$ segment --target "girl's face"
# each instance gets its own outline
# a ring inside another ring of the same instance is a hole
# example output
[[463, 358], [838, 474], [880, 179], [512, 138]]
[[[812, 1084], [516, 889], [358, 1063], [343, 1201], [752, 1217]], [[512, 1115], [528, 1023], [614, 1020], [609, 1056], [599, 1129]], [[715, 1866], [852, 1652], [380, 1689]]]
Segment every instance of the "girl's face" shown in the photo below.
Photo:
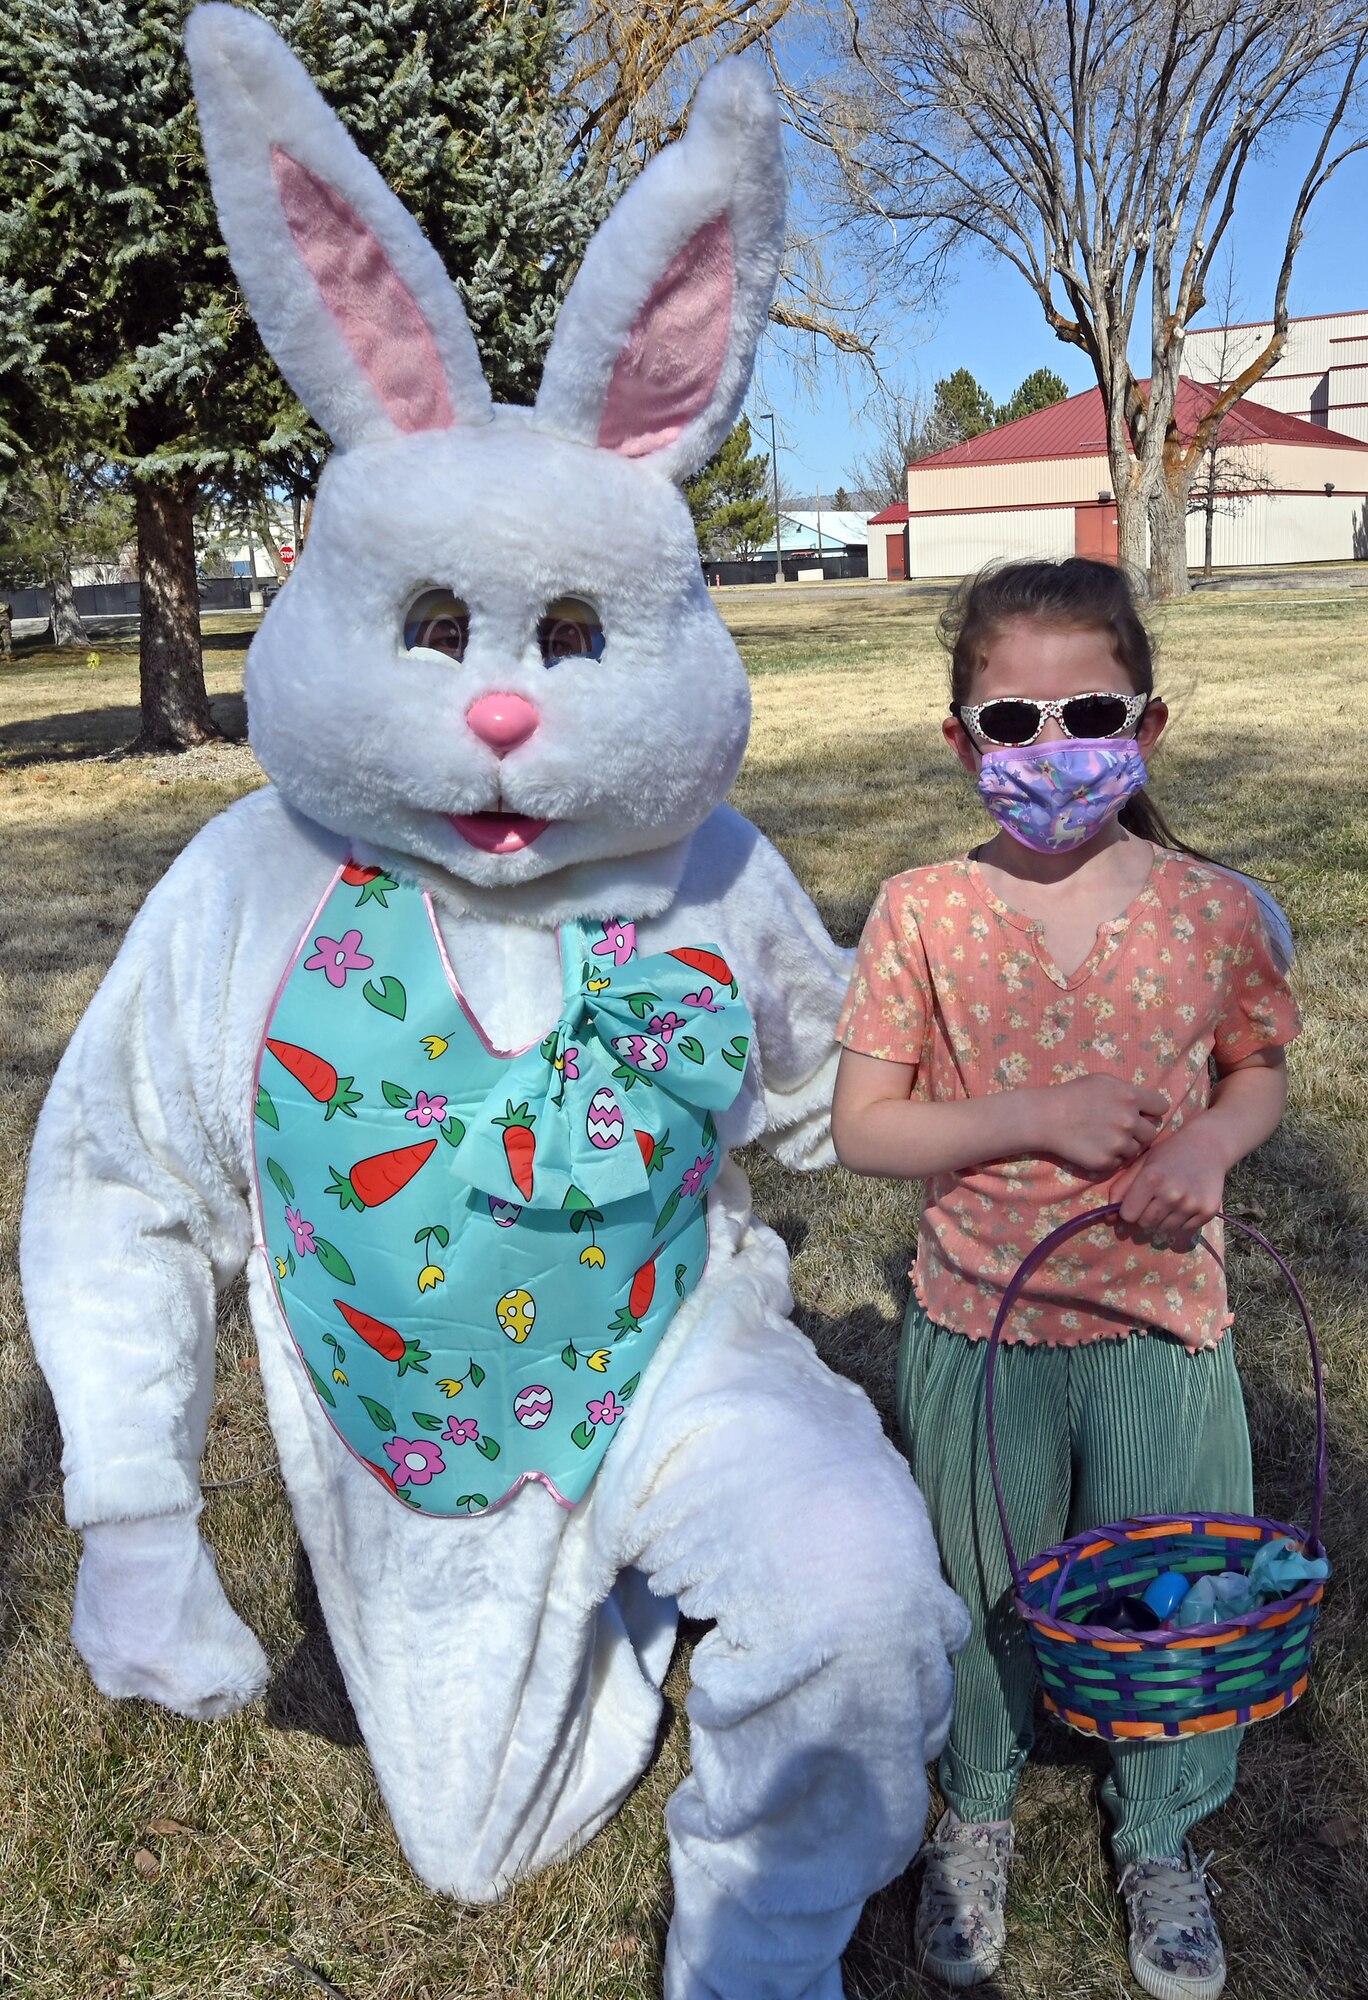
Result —
[[[1060, 700], [1076, 694], [1103, 692], [1130, 695], [1136, 691], [1130, 678], [1113, 651], [1109, 633], [1100, 630], [1055, 625], [1021, 617], [1007, 622], [989, 643], [985, 660], [977, 673], [968, 699], [974, 704], [1010, 697]], [[957, 716], [945, 719], [942, 730], [966, 771], [976, 776], [982, 760], [982, 748]], [[1150, 699], [1135, 735], [1142, 755], [1148, 756], [1167, 722], [1167, 707], [1161, 700]], [[1057, 719], [1046, 718], [1037, 742], [1069, 740]]]

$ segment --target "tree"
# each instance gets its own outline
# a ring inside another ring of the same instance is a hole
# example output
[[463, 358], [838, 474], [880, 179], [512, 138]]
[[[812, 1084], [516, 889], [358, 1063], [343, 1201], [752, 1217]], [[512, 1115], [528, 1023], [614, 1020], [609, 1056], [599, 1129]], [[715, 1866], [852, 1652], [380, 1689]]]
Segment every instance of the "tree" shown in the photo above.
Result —
[[981, 434], [997, 421], [993, 400], [967, 368], [962, 367], [935, 383], [933, 413], [935, 423], [947, 443], [962, 442]]
[[16, 588], [38, 580], [47, 588], [50, 606], [49, 639], [56, 646], [89, 646], [89, 636], [75, 603], [71, 574], [76, 566], [119, 562], [129, 547], [133, 531], [132, 509], [128, 495], [94, 461], [78, 465], [13, 469], [0, 483], [0, 583]]
[[[1286, 343], [1289, 281], [1309, 211], [1332, 174], [1368, 140], [1344, 136], [1361, 96], [1368, 28], [1355, 0], [1094, 0], [1046, 0], [1027, 10], [1008, 0], [867, 0], [845, 43], [842, 75], [794, 109], [806, 133], [833, 161], [839, 204], [863, 224], [871, 251], [898, 278], [921, 276], [970, 243], [986, 247], [1021, 273], [1057, 337], [1087, 353], [1102, 393], [1112, 485], [1118, 501], [1121, 559], [1143, 569], [1149, 528], [1152, 585], [1160, 596], [1186, 590], [1185, 511], [1192, 474], [1223, 416], [1276, 363]], [[1241, 207], [1248, 168], [1273, 135], [1297, 124], [1311, 135], [1312, 160], [1283, 196], [1270, 337], [1213, 401], [1191, 439], [1179, 434], [1175, 413], [1184, 332], [1204, 305], [1212, 265]], [[1132, 330], [1147, 293], [1150, 330], [1149, 380], [1138, 379], [1128, 359]]]
[[852, 510], [852, 502], [850, 496], [843, 485], [838, 485], [833, 498], [833, 509], [838, 512], [846, 512]]
[[920, 390], [905, 395], [886, 390], [871, 406], [870, 442], [864, 454], [853, 462], [848, 473], [851, 484], [876, 511], [891, 504], [907, 502], [907, 466], [955, 440], [945, 434], [940, 421]]
[[[183, 748], [216, 734], [204, 688], [194, 561], [194, 510], [206, 483], [252, 507], [275, 488], [306, 498], [326, 446], [265, 355], [230, 271], [213, 212], [180, 40], [187, 0], [19, 0], [0, 24], [0, 294], [7, 322], [0, 336], [0, 444], [36, 466], [68, 462], [74, 440], [125, 470], [135, 501], [142, 595], [142, 748]], [[597, 213], [566, 169], [564, 136], [551, 85], [559, 48], [554, 0], [302, 0], [264, 0], [258, 9], [294, 40], [355, 135], [403, 197], [466, 292], [470, 314], [496, 392], [530, 401], [559, 298]]]
[[748, 420], [741, 417], [708, 463], [682, 488], [695, 524], [701, 554], [707, 561], [747, 558], [775, 534], [775, 515], [767, 497], [769, 462], [767, 453], [751, 454], [752, 437]]
[[1066, 384], [1060, 376], [1048, 368], [1039, 368], [1027, 376], [1006, 403], [997, 408], [994, 420], [996, 424], [1004, 424], [1052, 406], [1067, 397], [1069, 392]]

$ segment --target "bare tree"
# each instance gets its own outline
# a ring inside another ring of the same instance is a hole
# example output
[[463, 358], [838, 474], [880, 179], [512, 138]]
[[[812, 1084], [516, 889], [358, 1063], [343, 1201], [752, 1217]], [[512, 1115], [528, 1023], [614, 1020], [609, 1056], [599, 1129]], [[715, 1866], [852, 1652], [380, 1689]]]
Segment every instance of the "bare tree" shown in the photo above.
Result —
[[[568, 117], [572, 155], [584, 164], [588, 184], [607, 205], [609, 192], [682, 134], [691, 98], [704, 71], [723, 56], [753, 50], [768, 62], [782, 85], [783, 67], [774, 36], [802, 0], [681, 0], [675, 6], [642, 5], [640, 0], [576, 0], [565, 17], [563, 73], [560, 90]], [[804, 221], [801, 202], [792, 208], [779, 289], [770, 320], [796, 338], [799, 353], [826, 345], [843, 354], [869, 361], [877, 332], [874, 317], [877, 288], [860, 282], [832, 252], [822, 230]], [[800, 192], [804, 180], [804, 161], [790, 162]]]
[[[1119, 510], [1121, 559], [1143, 569], [1149, 521], [1151, 583], [1160, 596], [1187, 590], [1185, 519], [1190, 481], [1224, 414], [1276, 363], [1287, 341], [1289, 281], [1309, 210], [1333, 172], [1368, 140], [1348, 136], [1347, 121], [1359, 104], [1368, 40], [1362, 7], [1347, 0], [1042, 0], [1032, 8], [1008, 0], [845, 0], [845, 30], [838, 63], [819, 88], [789, 92], [791, 114], [834, 164], [841, 205], [864, 225], [867, 242], [887, 272], [920, 277], [972, 242], [1007, 260], [1033, 290], [1056, 337], [1087, 352], [1103, 396], [1107, 453]], [[1312, 132], [1313, 156], [1302, 178], [1289, 184], [1278, 228], [1282, 245], [1267, 339], [1216, 396], [1191, 437], [1180, 435], [1175, 414], [1185, 330], [1204, 305], [1214, 260], [1229, 232], [1251, 163], [1273, 135], [1297, 123]], [[1150, 378], [1138, 379], [1127, 358], [1132, 331], [1147, 293], [1150, 316]]]
[[920, 389], [907, 395], [885, 391], [875, 400], [867, 450], [848, 467], [847, 480], [862, 497], [879, 508], [908, 500], [907, 468], [910, 464], [955, 441], [955, 434], [947, 429], [935, 405]]
[[[1193, 470], [1186, 508], [1188, 518], [1199, 513], [1204, 519], [1203, 576], [1213, 575], [1214, 528], [1217, 517], [1235, 519], [1254, 497], [1275, 490], [1260, 447], [1237, 432], [1239, 411], [1230, 410], [1209, 429], [1206, 446]], [[1235, 285], [1233, 249], [1228, 246], [1218, 281], [1213, 285], [1210, 300], [1219, 318], [1214, 371], [1199, 391], [1208, 389], [1219, 395], [1242, 370], [1251, 348], [1259, 344], [1258, 330], [1234, 324], [1242, 306]]]

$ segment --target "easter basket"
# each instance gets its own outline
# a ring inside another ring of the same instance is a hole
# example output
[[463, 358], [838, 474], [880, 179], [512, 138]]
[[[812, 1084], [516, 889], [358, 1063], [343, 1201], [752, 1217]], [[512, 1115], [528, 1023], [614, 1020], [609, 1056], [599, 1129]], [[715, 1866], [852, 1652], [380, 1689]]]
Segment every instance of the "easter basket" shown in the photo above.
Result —
[[994, 1378], [1001, 1337], [1013, 1306], [1032, 1274], [1069, 1238], [1120, 1213], [1113, 1203], [1074, 1217], [1044, 1238], [1022, 1262], [1004, 1293], [992, 1331], [986, 1363], [985, 1396], [989, 1466], [1019, 1615], [1027, 1628], [1047, 1708], [1079, 1732], [1109, 1740], [1162, 1739], [1223, 1730], [1277, 1715], [1297, 1700], [1307, 1687], [1311, 1639], [1325, 1584], [1312, 1580], [1281, 1599], [1220, 1623], [1124, 1632], [1086, 1621], [1089, 1610], [1120, 1594], [1141, 1594], [1162, 1572], [1176, 1571], [1189, 1578], [1248, 1568], [1261, 1546], [1284, 1536], [1310, 1558], [1322, 1555], [1319, 1531], [1326, 1476], [1326, 1423], [1321, 1358], [1305, 1299], [1287, 1263], [1258, 1231], [1231, 1216], [1223, 1219], [1270, 1255], [1290, 1286], [1303, 1320], [1311, 1354], [1316, 1406], [1316, 1462], [1309, 1530], [1258, 1517], [1194, 1512], [1138, 1517], [1086, 1530], [1020, 1564], [1013, 1543], [997, 1456], [994, 1423]]

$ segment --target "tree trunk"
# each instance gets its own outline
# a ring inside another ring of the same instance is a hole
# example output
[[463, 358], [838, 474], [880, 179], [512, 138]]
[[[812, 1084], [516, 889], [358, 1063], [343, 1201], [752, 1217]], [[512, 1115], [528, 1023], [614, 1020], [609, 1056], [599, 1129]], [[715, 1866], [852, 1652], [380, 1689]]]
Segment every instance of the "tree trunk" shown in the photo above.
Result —
[[1187, 532], [1186, 498], [1190, 480], [1184, 479], [1182, 493], [1175, 494], [1167, 479], [1161, 478], [1152, 493], [1149, 504], [1150, 542], [1150, 592], [1155, 600], [1172, 599], [1189, 593], [1191, 586], [1188, 568], [1186, 538]]
[[1213, 552], [1215, 501], [1215, 495], [1213, 490], [1207, 494], [1204, 509], [1204, 559], [1203, 576], [1210, 578], [1213, 573]]
[[53, 646], [90, 646], [90, 636], [75, 602], [69, 558], [63, 553], [54, 556], [46, 567], [44, 580], [50, 596], [50, 617], [47, 638]]
[[193, 533], [194, 481], [172, 484], [134, 481], [141, 594], [140, 682], [141, 686], [141, 731], [131, 748], [137, 751], [181, 751], [221, 737], [211, 713], [204, 681]]
[[1148, 521], [1143, 496], [1137, 484], [1132, 483], [1128, 466], [1119, 479], [1113, 471], [1118, 523], [1118, 563], [1136, 578], [1144, 577], [1147, 569], [1148, 549]]

